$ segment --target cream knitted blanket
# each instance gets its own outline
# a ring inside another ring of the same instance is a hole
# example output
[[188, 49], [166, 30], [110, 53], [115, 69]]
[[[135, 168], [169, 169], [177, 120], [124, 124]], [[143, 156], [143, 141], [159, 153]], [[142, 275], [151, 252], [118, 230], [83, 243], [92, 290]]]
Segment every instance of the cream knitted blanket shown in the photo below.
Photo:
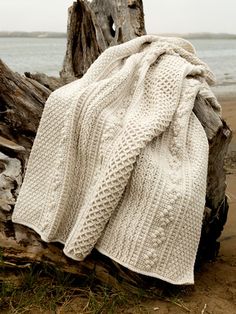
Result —
[[13, 214], [13, 222], [25, 225], [35, 230], [45, 242], [58, 241], [64, 244], [64, 254], [81, 262], [95, 246], [100, 252], [132, 270], [176, 284], [193, 283], [193, 268], [200, 235], [205, 198], [208, 154], [208, 142], [202, 126], [192, 111], [197, 93], [209, 98], [214, 109], [220, 113], [220, 107], [207, 85], [215, 81], [207, 66], [196, 57], [193, 47], [187, 41], [147, 35], [108, 49], [94, 62], [84, 77], [53, 92], [46, 103], [32, 150], [23, 184]]

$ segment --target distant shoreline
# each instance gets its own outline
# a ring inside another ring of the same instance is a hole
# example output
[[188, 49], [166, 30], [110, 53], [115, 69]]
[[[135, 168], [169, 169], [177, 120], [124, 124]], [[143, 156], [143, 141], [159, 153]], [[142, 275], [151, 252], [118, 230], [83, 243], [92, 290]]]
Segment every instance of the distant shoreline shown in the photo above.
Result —
[[162, 33], [157, 35], [163, 36], [180, 37], [187, 39], [236, 39], [236, 34], [220, 33], [216, 33], [202, 32], [200, 33]]
[[[66, 38], [68, 34], [61, 32], [41, 32], [39, 31], [35, 32], [13, 31], [0, 31], [0, 38]], [[163, 36], [180, 37], [188, 39], [236, 39], [236, 34], [220, 33], [215, 33], [204, 32], [200, 33], [158, 33], [155, 35]]]
[[21, 31], [14, 32], [4, 31], [0, 31], [0, 38], [66, 38], [67, 36], [67, 34], [66, 33], [58, 32], [19, 32]]

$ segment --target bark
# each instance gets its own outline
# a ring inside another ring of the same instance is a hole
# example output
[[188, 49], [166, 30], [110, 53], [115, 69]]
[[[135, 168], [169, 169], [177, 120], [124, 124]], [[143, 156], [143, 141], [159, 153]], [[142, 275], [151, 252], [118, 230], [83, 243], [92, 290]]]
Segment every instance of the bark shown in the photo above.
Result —
[[[126, 269], [95, 251], [83, 262], [77, 262], [66, 257], [62, 251], [62, 245], [55, 243], [44, 243], [34, 231], [26, 227], [12, 223], [11, 216], [18, 193], [23, 180], [25, 169], [30, 151], [37, 129], [43, 109], [44, 104], [51, 91], [69, 82], [84, 73], [90, 65], [106, 47], [132, 38], [145, 32], [143, 21], [142, 1], [128, 1], [128, 7], [124, 5], [124, 1], [116, 2], [116, 6], [112, 7], [112, 0], [106, 1], [99, 1], [94, 0], [91, 5], [84, 1], [75, 2], [70, 10], [70, 22], [68, 28], [68, 46], [61, 78], [56, 79], [42, 74], [33, 74], [27, 73], [23, 76], [13, 72], [0, 60], [0, 206], [0, 231], [1, 263], [7, 267], [25, 267], [30, 263], [47, 263], [56, 267], [61, 270], [86, 277], [91, 273], [102, 282], [114, 286], [125, 286], [130, 290], [136, 287], [153, 281]], [[232, 134], [225, 122], [216, 114], [207, 101], [199, 96], [196, 100], [194, 111], [206, 131], [210, 146], [206, 205], [201, 238], [197, 260], [208, 259], [213, 259], [217, 254], [219, 247], [217, 240], [221, 233], [227, 217], [228, 205], [225, 195], [226, 181], [224, 166], [224, 160], [229, 142]], [[111, 31], [110, 16], [115, 24], [115, 31]], [[121, 12], [126, 12], [124, 22]], [[103, 10], [98, 11], [98, 2]], [[103, 18], [101, 12], [105, 12]]]
[[74, 79], [72, 78], [66, 78], [68, 77], [63, 78], [57, 77], [47, 76], [46, 74], [42, 73], [37, 73], [33, 74], [29, 72], [26, 72], [24, 73], [26, 77], [32, 79], [36, 81], [51, 91], [53, 91], [62, 86], [66, 84], [71, 82]]
[[197, 265], [200, 265], [202, 260], [214, 260], [218, 253], [220, 245], [217, 240], [220, 236], [227, 219], [228, 209], [228, 202], [225, 194], [226, 190], [226, 172], [224, 166], [224, 164], [227, 152], [228, 146], [232, 138], [232, 133], [227, 125], [214, 111], [208, 102], [199, 96], [198, 96], [195, 103], [194, 112], [203, 126], [205, 130], [209, 143], [208, 175], [207, 180], [206, 202], [201, 237], [197, 257]]
[[144, 23], [144, 18], [142, 0], [94, 0], [90, 3], [86, 1], [75, 1], [69, 11], [67, 34], [68, 38], [66, 55], [64, 61], [63, 68], [61, 72], [61, 77], [80, 77], [86, 72], [89, 67], [106, 48], [110, 46], [125, 42], [137, 36], [143, 35], [146, 33]]

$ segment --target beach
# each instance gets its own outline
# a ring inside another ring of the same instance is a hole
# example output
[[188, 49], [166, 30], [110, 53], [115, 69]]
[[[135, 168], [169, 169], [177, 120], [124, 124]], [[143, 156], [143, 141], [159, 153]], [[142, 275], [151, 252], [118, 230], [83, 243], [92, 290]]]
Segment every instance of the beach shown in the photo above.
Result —
[[[220, 253], [219, 266], [222, 264], [220, 271], [222, 274], [222, 279], [224, 279], [226, 286], [225, 293], [227, 293], [228, 297], [232, 297], [235, 305], [234, 311], [236, 312], [236, 159], [235, 161], [236, 153], [236, 92], [235, 95], [223, 96], [220, 99], [223, 111], [223, 117], [229, 126], [232, 131], [232, 138], [231, 142], [229, 146], [228, 153], [231, 162], [226, 169], [227, 173], [227, 194], [229, 201], [229, 212], [227, 222], [222, 235], [221, 240], [221, 248]], [[230, 289], [230, 284], [228, 284], [228, 280], [232, 282], [232, 286]]]

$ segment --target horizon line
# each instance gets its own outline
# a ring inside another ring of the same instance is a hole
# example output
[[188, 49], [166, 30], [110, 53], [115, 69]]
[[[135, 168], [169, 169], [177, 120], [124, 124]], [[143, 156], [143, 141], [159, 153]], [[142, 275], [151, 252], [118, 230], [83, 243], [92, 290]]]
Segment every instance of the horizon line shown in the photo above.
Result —
[[[154, 32], [150, 32], [149, 35], [150, 33], [155, 34], [182, 34], [186, 35], [191, 34], [215, 34], [236, 35], [236, 33], [221, 32], [203, 31], [198, 31], [194, 32]], [[0, 30], [0, 33], [54, 33], [67, 34], [67, 32], [65, 31], [53, 31], [49, 30], [45, 31], [39, 30], [28, 31], [22, 30]]]

